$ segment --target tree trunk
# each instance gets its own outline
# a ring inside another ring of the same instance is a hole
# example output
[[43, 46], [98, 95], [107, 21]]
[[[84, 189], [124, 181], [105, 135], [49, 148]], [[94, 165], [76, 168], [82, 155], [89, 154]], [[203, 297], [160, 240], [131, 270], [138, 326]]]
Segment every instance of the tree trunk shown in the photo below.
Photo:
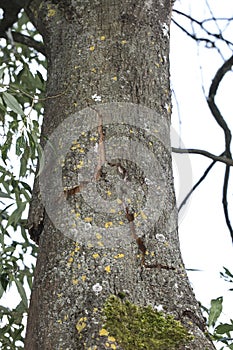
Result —
[[29, 219], [31, 235], [35, 237], [42, 231], [39, 238], [39, 251], [30, 306], [25, 345], [25, 350], [46, 349], [191, 349], [215, 349], [205, 333], [204, 322], [186, 275], [180, 253], [178, 237], [169, 135], [170, 117], [169, 59], [169, 30], [171, 7], [170, 0], [123, 0], [43, 1], [35, 0], [30, 3], [28, 14], [44, 38], [48, 62], [47, 96], [41, 142], [45, 148], [45, 162], [36, 179]]

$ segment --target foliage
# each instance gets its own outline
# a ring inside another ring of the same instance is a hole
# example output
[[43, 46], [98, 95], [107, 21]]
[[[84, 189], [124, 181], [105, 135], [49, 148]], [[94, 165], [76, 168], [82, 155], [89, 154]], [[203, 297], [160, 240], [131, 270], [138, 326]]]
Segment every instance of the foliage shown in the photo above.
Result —
[[[40, 127], [43, 110], [43, 95], [45, 83], [43, 75], [46, 65], [44, 56], [39, 54], [35, 50], [14, 42], [7, 43], [3, 38], [0, 56], [0, 126], [1, 140], [0, 149], [1, 153], [0, 174], [0, 244], [1, 248], [0, 261], [0, 298], [4, 298], [11, 287], [18, 295], [13, 298], [19, 303], [11, 309], [0, 305], [0, 343], [1, 349], [22, 349], [24, 326], [23, 319], [27, 312], [28, 306], [28, 301], [25, 289], [31, 289], [36, 254], [37, 249], [33, 242], [28, 238], [26, 231], [26, 217], [31, 194], [31, 186], [36, 166], [37, 157], [41, 155], [41, 150], [39, 144]], [[14, 31], [23, 33], [29, 36], [34, 37], [39, 35], [27, 18], [24, 12], [20, 12], [18, 23], [14, 25]]]
[[[217, 343], [224, 344], [224, 346], [219, 350], [224, 350], [228, 349], [233, 350], [233, 336], [232, 338], [233, 330], [233, 320], [230, 319], [229, 323], [223, 323], [219, 321], [220, 316], [221, 318], [223, 307], [223, 297], [218, 297], [218, 298], [211, 300], [211, 305], [209, 309], [203, 306], [202, 307], [204, 314], [207, 315], [207, 326], [208, 324], [210, 334], [213, 340]], [[233, 275], [228, 269], [224, 267], [224, 272], [220, 272], [220, 276], [230, 283], [233, 283]], [[233, 291], [233, 288], [230, 288], [229, 291]]]

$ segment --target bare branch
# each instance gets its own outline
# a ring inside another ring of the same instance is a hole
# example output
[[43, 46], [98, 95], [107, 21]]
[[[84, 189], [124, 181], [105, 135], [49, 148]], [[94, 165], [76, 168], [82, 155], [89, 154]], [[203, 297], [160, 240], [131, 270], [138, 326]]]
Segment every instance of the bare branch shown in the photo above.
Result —
[[4, 11], [3, 19], [0, 22], [0, 37], [4, 37], [2, 36], [7, 33], [5, 32], [17, 21], [19, 12], [22, 8], [22, 5], [18, 4], [17, 2], [13, 0], [9, 1], [5, 0], [1, 0], [0, 6]]
[[220, 83], [225, 75], [231, 68], [233, 64], [233, 54], [228, 60], [224, 62], [224, 64], [220, 67], [215, 75], [214, 79], [213, 79], [209, 90], [209, 94], [207, 100], [207, 102], [212, 113], [216, 121], [223, 130], [225, 135], [226, 147], [226, 151], [230, 153], [231, 132], [225, 120], [222, 116], [216, 104], [214, 99], [218, 89]]
[[172, 22], [186, 34], [193, 39], [197, 41], [207, 42], [205, 43], [210, 45], [208, 46], [211, 47], [215, 47], [215, 42], [209, 39], [205, 38], [197, 37], [196, 34], [192, 34], [187, 30], [183, 27], [177, 22], [173, 19], [172, 18]]
[[228, 187], [230, 171], [230, 167], [228, 166], [226, 166], [225, 174], [224, 179], [223, 192], [223, 196], [222, 200], [224, 212], [226, 223], [230, 233], [232, 241], [233, 243], [233, 228], [232, 228], [229, 216], [228, 207], [227, 195], [228, 191]]
[[[218, 160], [214, 160], [207, 168], [203, 174], [200, 178], [188, 193], [184, 199], [181, 203], [178, 209], [178, 213], [181, 209], [186, 203], [189, 198], [199, 185], [201, 184], [208, 174], [217, 161]], [[224, 153], [222, 153], [219, 157], [223, 156]]]
[[[219, 39], [224, 41], [227, 45], [233, 45], [233, 43], [224, 38], [221, 32], [221, 31], [218, 33], [214, 33], [205, 28], [204, 24], [208, 21], [216, 21], [216, 19], [214, 18], [205, 19], [201, 21], [199, 21], [189, 15], [177, 10], [173, 10], [173, 12], [186, 18], [192, 22], [192, 23], [196, 23], [208, 36], [211, 36], [216, 39], [219, 40]], [[173, 22], [188, 35], [190, 36], [197, 41], [206, 41], [207, 43], [211, 43], [212, 46], [215, 47], [214, 41], [211, 40], [206, 38], [199, 38], [194, 34], [189, 33], [188, 31], [181, 26], [174, 20], [172, 19]], [[228, 18], [230, 19], [221, 19], [224, 20], [230, 20], [233, 18]]]
[[231, 157], [230, 148], [230, 144], [232, 136], [231, 137], [231, 132], [225, 120], [222, 116], [214, 100], [220, 83], [225, 75], [231, 68], [233, 64], [233, 54], [218, 70], [212, 82], [209, 90], [209, 94], [207, 100], [207, 102], [212, 113], [216, 121], [223, 130], [225, 135], [225, 139], [226, 155]]
[[[215, 75], [214, 79], [213, 79], [209, 90], [209, 94], [207, 100], [208, 105], [216, 121], [223, 130], [225, 137], [225, 154], [228, 158], [232, 159], [231, 150], [230, 151], [231, 141], [232, 137], [231, 132], [226, 122], [218, 108], [215, 102], [215, 97], [220, 83], [227, 72], [232, 69], [233, 61], [233, 54], [218, 70]], [[222, 201], [226, 223], [230, 233], [233, 243], [233, 230], [230, 222], [228, 210], [228, 203], [227, 199], [228, 185], [230, 172], [230, 168], [229, 163], [226, 167], [224, 179], [223, 190], [223, 197]]]
[[[7, 32], [9, 28], [11, 28], [13, 25], [18, 19], [18, 15], [22, 8], [28, 4], [30, 2], [27, 0], [22, 1], [12, 0], [1, 0], [0, 5], [0, 9], [1, 7], [4, 11], [3, 19], [0, 22], [0, 37], [4, 38], [8, 40]], [[30, 37], [17, 32], [11, 32], [14, 41], [33, 48], [44, 55], [45, 55], [45, 49], [43, 44], [37, 41]]]
[[[233, 160], [224, 156], [217, 156], [207, 151], [198, 149], [186, 149], [176, 148], [172, 147], [172, 152], [177, 153], [184, 153], [197, 154], [202, 155], [211, 159], [215, 161], [218, 161], [223, 163], [229, 166], [233, 166]], [[225, 154], [225, 153], [226, 152], [222, 153]]]
[[[33, 48], [39, 52], [46, 56], [45, 48], [42, 42], [39, 42], [28, 36], [17, 32], [11, 32], [14, 41], [16, 42]], [[7, 34], [5, 33], [1, 35], [3, 38], [8, 39]]]

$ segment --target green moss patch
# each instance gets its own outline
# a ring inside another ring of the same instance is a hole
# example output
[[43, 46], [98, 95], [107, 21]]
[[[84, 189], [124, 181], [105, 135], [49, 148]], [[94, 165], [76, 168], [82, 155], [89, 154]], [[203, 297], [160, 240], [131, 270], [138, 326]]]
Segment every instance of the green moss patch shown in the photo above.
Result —
[[107, 300], [104, 306], [104, 317], [105, 327], [118, 343], [125, 350], [168, 350], [175, 350], [179, 346], [192, 340], [193, 336], [189, 334], [185, 327], [171, 315], [165, 315], [161, 312], [155, 311], [151, 306], [141, 307], [134, 304], [127, 300], [123, 300], [115, 296], [110, 296]]

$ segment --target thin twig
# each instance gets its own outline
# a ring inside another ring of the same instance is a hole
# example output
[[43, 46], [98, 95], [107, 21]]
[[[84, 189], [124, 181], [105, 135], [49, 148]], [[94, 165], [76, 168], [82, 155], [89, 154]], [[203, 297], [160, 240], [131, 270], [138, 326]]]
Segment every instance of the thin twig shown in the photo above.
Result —
[[[195, 154], [202, 155], [211, 159], [215, 161], [218, 161], [223, 163], [229, 166], [233, 166], [233, 160], [224, 156], [217, 156], [207, 151], [198, 149], [186, 149], [176, 148], [172, 147], [172, 152], [177, 153], [183, 154], [184, 153]], [[225, 154], [225, 153], [226, 152], [222, 153]]]
[[[200, 178], [188, 193], [185, 197], [183, 201], [181, 203], [178, 209], [178, 211], [179, 213], [181, 209], [186, 203], [189, 198], [196, 189], [204, 180], [210, 171], [217, 161], [218, 160], [214, 160], [207, 168], [203, 174]], [[224, 153], [223, 152], [220, 156], [220, 157], [223, 156]]]
[[[225, 155], [228, 159], [232, 159], [231, 151], [230, 146], [231, 148], [231, 143], [232, 137], [231, 132], [226, 122], [218, 108], [215, 102], [215, 97], [220, 83], [227, 72], [232, 69], [233, 61], [233, 54], [218, 70], [215, 75], [210, 87], [207, 102], [211, 111], [213, 116], [218, 124], [223, 130], [225, 137]], [[223, 190], [223, 196], [222, 201], [223, 207], [226, 223], [230, 233], [233, 243], [233, 229], [230, 222], [228, 208], [228, 203], [227, 198], [229, 178], [230, 172], [230, 167], [228, 163], [226, 166], [224, 179]]]
[[232, 228], [229, 216], [228, 207], [227, 195], [228, 191], [228, 187], [230, 171], [230, 167], [228, 166], [226, 166], [225, 174], [224, 178], [223, 191], [223, 196], [222, 200], [224, 212], [226, 223], [230, 233], [232, 241], [233, 243], [233, 228]]

